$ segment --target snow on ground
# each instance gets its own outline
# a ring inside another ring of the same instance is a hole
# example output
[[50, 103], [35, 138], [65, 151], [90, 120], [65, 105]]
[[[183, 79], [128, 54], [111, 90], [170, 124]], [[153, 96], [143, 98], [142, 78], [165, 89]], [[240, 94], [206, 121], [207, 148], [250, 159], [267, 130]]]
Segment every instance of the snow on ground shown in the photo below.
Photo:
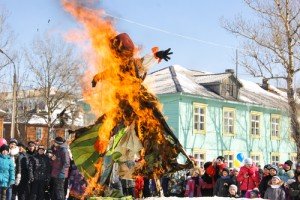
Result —
[[[185, 199], [189, 199], [198, 200], [196, 199], [205, 200], [229, 200], [234, 198], [220, 197], [205, 197], [191, 198], [185, 197], [187, 198], [171, 197], [148, 197], [150, 198], [146, 198], [146, 200], [152, 200], [159, 199], [163, 200], [164, 199], [171, 200], [175, 199], [174, 200]], [[237, 198], [240, 200], [249, 200], [246, 198]], [[260, 198], [254, 198], [257, 200], [262, 199]]]

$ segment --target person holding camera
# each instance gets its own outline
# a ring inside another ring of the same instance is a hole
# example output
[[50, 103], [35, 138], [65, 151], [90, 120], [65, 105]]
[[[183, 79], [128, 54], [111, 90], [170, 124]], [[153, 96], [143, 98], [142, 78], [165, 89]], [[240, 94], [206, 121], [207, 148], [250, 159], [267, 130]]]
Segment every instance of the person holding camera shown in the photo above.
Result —
[[237, 181], [239, 182], [240, 185], [241, 195], [243, 198], [248, 190], [252, 190], [255, 188], [257, 188], [260, 182], [260, 177], [258, 169], [253, 163], [251, 158], [246, 158], [244, 161], [244, 166], [242, 166], [239, 173], [237, 177]]
[[281, 168], [279, 168], [279, 172], [278, 174], [282, 181], [284, 181], [285, 184], [289, 179], [293, 179], [294, 177], [294, 171], [292, 170], [293, 162], [291, 160], [287, 160], [284, 164], [278, 166]]

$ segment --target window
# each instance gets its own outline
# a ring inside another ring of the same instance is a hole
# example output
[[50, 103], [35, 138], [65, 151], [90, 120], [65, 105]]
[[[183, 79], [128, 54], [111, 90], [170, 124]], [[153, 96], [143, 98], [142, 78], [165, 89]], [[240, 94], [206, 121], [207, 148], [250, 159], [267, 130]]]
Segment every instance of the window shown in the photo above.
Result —
[[271, 154], [271, 163], [272, 165], [276, 165], [276, 167], [279, 163], [280, 157], [279, 158], [279, 153], [273, 152]]
[[193, 156], [197, 164], [197, 166], [203, 167], [206, 159], [206, 154], [204, 150], [198, 149], [194, 149], [193, 152]]
[[49, 133], [50, 134], [49, 138], [50, 140], [54, 140], [56, 136], [56, 131], [53, 129], [51, 129]]
[[261, 113], [255, 112], [251, 112], [251, 132], [252, 136], [260, 136], [260, 125]]
[[43, 128], [41, 127], [37, 127], [36, 130], [36, 140], [41, 140], [43, 135], [42, 136], [42, 132]]
[[297, 163], [298, 162], [297, 157], [297, 153], [289, 153], [289, 158], [293, 163]]
[[233, 168], [234, 166], [233, 162], [234, 164], [234, 153], [229, 151], [224, 151], [223, 155], [225, 159], [225, 162], [227, 162], [228, 168]]
[[233, 95], [233, 88], [234, 88], [232, 84], [226, 84], [226, 95], [234, 96]]
[[280, 117], [279, 115], [271, 115], [271, 137], [272, 139], [276, 138], [274, 139], [279, 139], [280, 135], [279, 131]]
[[223, 108], [223, 128], [224, 134], [226, 134], [233, 135], [234, 133], [234, 129], [235, 129], [234, 125], [235, 119], [235, 110], [232, 108]]
[[194, 103], [193, 107], [194, 125], [194, 133], [205, 133], [206, 125], [206, 105], [204, 104]]
[[260, 153], [257, 153], [253, 152], [251, 153], [250, 154], [250, 158], [251, 158], [253, 162], [256, 166], [261, 165], [261, 157], [262, 157]]

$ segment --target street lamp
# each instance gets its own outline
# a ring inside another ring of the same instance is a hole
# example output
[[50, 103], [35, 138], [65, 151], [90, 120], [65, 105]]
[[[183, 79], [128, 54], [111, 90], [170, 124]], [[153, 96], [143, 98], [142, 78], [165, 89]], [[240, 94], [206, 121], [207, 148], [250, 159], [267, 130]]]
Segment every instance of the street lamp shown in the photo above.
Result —
[[13, 65], [14, 69], [13, 80], [13, 103], [12, 114], [11, 127], [11, 131], [10, 136], [11, 138], [15, 138], [15, 127], [16, 111], [16, 102], [17, 94], [16, 96], [17, 88], [17, 82], [16, 67], [14, 61], [1, 49], [0, 48], [0, 53], [4, 54], [10, 61]]

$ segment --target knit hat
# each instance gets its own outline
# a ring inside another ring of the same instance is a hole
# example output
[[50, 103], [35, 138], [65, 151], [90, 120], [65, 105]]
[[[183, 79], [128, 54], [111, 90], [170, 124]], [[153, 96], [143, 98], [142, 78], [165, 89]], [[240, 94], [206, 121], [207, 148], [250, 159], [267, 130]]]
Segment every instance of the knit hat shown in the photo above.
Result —
[[264, 166], [264, 169], [266, 169], [270, 170], [271, 168], [271, 166], [272, 165], [268, 164]]
[[55, 143], [60, 144], [58, 145], [62, 145], [65, 141], [62, 137], [56, 137], [55, 139]]
[[3, 144], [0, 148], [0, 152], [1, 154], [4, 150], [9, 151], [9, 146], [4, 144], [4, 146]]
[[280, 180], [282, 179], [278, 176], [273, 176], [272, 179], [276, 179]]
[[284, 164], [288, 165], [288, 166], [292, 167], [293, 163], [291, 160], [287, 160], [287, 162], [286, 160]]
[[252, 159], [250, 158], [245, 158], [244, 160], [244, 164], [247, 165], [252, 165], [253, 163]]
[[9, 144], [15, 143], [17, 146], [18, 142], [19, 141], [15, 140], [17, 139], [11, 138], [9, 142]]
[[278, 172], [278, 170], [277, 166], [273, 165], [271, 165], [270, 170], [273, 169], [277, 172]]
[[237, 192], [238, 190], [237, 186], [233, 184], [229, 186], [229, 189], [232, 188]]

